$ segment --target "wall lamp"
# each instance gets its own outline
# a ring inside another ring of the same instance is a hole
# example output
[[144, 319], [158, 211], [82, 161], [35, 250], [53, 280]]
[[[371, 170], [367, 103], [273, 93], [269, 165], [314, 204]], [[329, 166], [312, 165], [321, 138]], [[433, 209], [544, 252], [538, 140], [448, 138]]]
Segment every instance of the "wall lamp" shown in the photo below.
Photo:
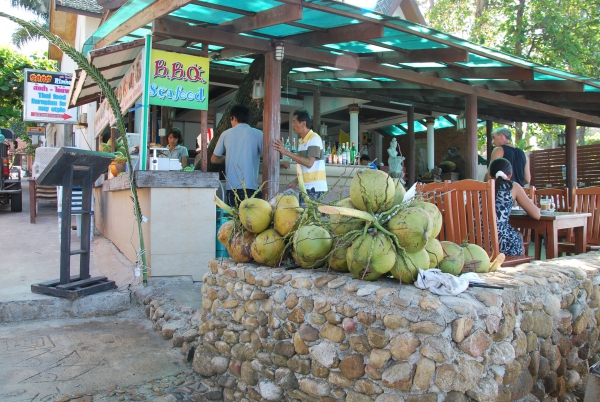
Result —
[[277, 42], [275, 46], [275, 59], [278, 61], [282, 61], [284, 58], [284, 48], [283, 43], [279, 42]]

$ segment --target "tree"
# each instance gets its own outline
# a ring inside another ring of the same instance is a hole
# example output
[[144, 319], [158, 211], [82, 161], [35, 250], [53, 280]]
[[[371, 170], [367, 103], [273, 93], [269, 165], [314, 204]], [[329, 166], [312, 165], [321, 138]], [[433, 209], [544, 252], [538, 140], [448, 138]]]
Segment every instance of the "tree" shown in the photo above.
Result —
[[28, 57], [12, 50], [7, 47], [0, 47], [0, 126], [6, 126], [9, 121], [13, 119], [22, 120], [23, 110], [24, 84], [24, 68], [56, 71], [56, 63], [47, 59], [37, 56]]
[[[49, 22], [50, 0], [11, 0], [11, 6], [15, 8], [22, 8], [34, 14], [39, 20], [40, 25], [47, 30], [49, 29]], [[26, 44], [29, 40], [36, 40], [44, 38], [40, 34], [35, 31], [29, 31], [21, 26], [12, 33], [11, 40], [12, 43], [19, 48]]]

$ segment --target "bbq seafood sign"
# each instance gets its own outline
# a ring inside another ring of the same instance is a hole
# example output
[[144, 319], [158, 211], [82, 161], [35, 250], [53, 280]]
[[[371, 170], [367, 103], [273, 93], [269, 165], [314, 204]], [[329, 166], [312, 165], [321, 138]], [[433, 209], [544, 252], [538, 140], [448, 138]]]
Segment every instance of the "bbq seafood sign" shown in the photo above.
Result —
[[149, 96], [150, 104], [191, 109], [208, 110], [209, 63], [209, 58], [180, 54], [153, 49], [149, 78]]

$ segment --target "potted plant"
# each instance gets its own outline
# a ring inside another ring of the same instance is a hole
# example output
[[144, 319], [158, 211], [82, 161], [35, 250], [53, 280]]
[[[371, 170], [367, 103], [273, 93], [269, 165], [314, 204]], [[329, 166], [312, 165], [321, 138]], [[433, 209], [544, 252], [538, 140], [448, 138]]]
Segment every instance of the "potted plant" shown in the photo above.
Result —
[[114, 177], [117, 177], [120, 173], [125, 172], [126, 168], [126, 164], [127, 160], [126, 157], [121, 156], [117, 156], [111, 163], [109, 166], [110, 170]]

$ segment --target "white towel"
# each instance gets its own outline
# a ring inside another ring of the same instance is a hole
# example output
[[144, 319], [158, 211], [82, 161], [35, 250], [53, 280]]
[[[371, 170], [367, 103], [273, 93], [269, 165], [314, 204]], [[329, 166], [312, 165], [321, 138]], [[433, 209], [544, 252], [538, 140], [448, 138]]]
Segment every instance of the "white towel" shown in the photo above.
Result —
[[431, 269], [425, 270], [419, 269], [417, 280], [414, 284], [417, 288], [428, 290], [433, 293], [439, 295], [456, 295], [465, 291], [469, 285], [469, 280], [467, 279], [456, 277], [450, 274], [444, 273], [437, 269]]
[[469, 273], [464, 273], [459, 276], [459, 278], [466, 279], [471, 283], [478, 284], [486, 284], [485, 280], [480, 277], [477, 273], [473, 272], [467, 272]]

